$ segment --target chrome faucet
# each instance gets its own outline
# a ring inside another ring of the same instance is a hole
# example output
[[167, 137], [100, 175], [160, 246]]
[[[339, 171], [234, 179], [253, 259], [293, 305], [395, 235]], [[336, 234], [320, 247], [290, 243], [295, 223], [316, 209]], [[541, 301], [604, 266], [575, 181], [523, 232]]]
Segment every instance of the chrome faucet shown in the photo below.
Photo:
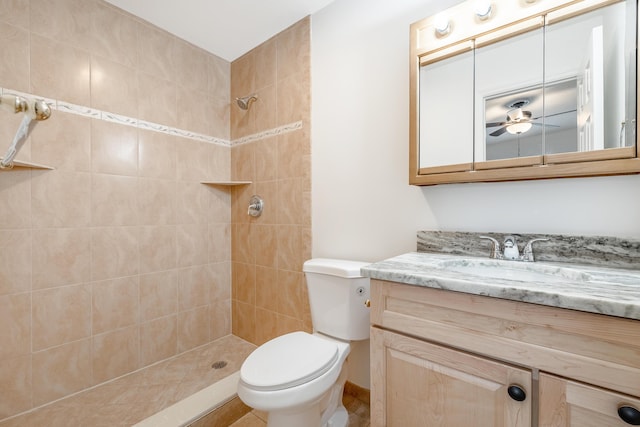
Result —
[[494, 238], [487, 236], [478, 236], [482, 239], [486, 239], [492, 241], [491, 251], [489, 256], [493, 259], [501, 259], [529, 262], [535, 262], [532, 244], [537, 241], [545, 241], [550, 240], [545, 238], [532, 239], [524, 247], [522, 254], [520, 254], [516, 238], [514, 235], [509, 235], [504, 238], [503, 244], [504, 248], [503, 251], [499, 242]]

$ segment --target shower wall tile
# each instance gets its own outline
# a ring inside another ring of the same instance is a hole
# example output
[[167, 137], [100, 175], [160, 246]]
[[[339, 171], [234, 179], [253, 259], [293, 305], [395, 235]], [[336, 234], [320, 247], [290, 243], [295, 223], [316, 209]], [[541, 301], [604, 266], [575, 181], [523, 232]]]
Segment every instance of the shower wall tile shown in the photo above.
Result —
[[95, 8], [92, 14], [90, 38], [90, 49], [92, 53], [109, 59], [129, 67], [134, 67], [138, 66], [138, 61], [137, 40], [139, 23], [130, 15], [107, 3], [97, 2], [94, 7]]
[[204, 344], [209, 341], [210, 329], [211, 323], [208, 306], [202, 306], [191, 310], [178, 313], [178, 352], [183, 352], [194, 348]]
[[138, 84], [137, 75], [135, 69], [107, 59], [96, 56], [92, 56], [91, 61], [91, 102], [90, 106], [97, 109], [131, 117], [137, 117], [138, 111]]
[[32, 172], [31, 185], [31, 191], [32, 225], [37, 228], [56, 227], [88, 227], [91, 222], [91, 175], [83, 172], [69, 172], [60, 170]]
[[91, 211], [92, 225], [97, 226], [135, 225], [139, 224], [138, 193], [137, 188], [138, 178], [134, 177], [99, 174], [93, 174], [92, 178], [91, 201]]
[[62, 99], [73, 104], [90, 106], [90, 55], [87, 51], [70, 46], [48, 38], [41, 37], [32, 33], [30, 47], [30, 92], [46, 97], [56, 99]]
[[[259, 98], [247, 112], [231, 105], [231, 138], [238, 138], [298, 122], [302, 124], [297, 129], [234, 146], [231, 150], [231, 178], [241, 180], [252, 180], [253, 184], [234, 188], [231, 194], [233, 275], [232, 279], [233, 333], [259, 345], [272, 337], [297, 330], [312, 331], [306, 287], [302, 270], [302, 263], [311, 256], [310, 102], [310, 19], [305, 18], [248, 53], [231, 64], [231, 98], [256, 92]], [[265, 201], [265, 210], [259, 218], [249, 217], [246, 212], [248, 201], [252, 194], [260, 194]]]
[[98, 173], [114, 174], [121, 175], [136, 176], [138, 169], [138, 136], [135, 128], [93, 119], [91, 122], [91, 143], [92, 171]]
[[[0, 22], [0, 77], [0, 87], [14, 88], [15, 90], [27, 92], [29, 88], [29, 32], [23, 28], [18, 27], [6, 22]], [[2, 6], [0, 3], [0, 19], [2, 16]], [[7, 0], [2, 1], [6, 4]]]
[[0, 365], [0, 419], [28, 410], [32, 407], [32, 388], [31, 355], [5, 359]]
[[140, 330], [140, 343], [141, 365], [146, 366], [173, 356], [177, 354], [177, 316], [173, 315], [167, 317], [159, 318], [146, 323], [142, 324]]
[[33, 404], [38, 406], [91, 386], [91, 344], [89, 339], [85, 339], [34, 353], [33, 358], [33, 376], [38, 379], [34, 382], [33, 395]]
[[17, 229], [30, 227], [31, 223], [31, 188], [30, 181], [32, 173], [28, 170], [17, 170], [10, 173], [4, 173], [0, 182], [0, 203], [3, 208], [0, 211], [0, 229]]
[[139, 227], [102, 227], [92, 229], [92, 280], [100, 280], [135, 275], [139, 273]]
[[27, 29], [29, 28], [29, 6], [30, 0], [0, 0], [0, 21], [13, 23], [15, 25]]
[[32, 349], [36, 351], [88, 337], [91, 335], [91, 287], [87, 285], [76, 285], [33, 292], [32, 299]]
[[[231, 64], [100, 0], [0, 0], [0, 88], [33, 93], [77, 106], [77, 112], [92, 108], [100, 111], [90, 117], [55, 109], [51, 118], [36, 127], [18, 157], [52, 166], [53, 170], [16, 170], [0, 174], [0, 250], [4, 255], [0, 263], [0, 420], [166, 358], [231, 333], [231, 240], [232, 202], [231, 189], [202, 185], [201, 181], [231, 179], [231, 147], [189, 139], [188, 134], [202, 134], [228, 140], [230, 135]], [[20, 122], [20, 115], [10, 115], [0, 123], [0, 138], [11, 139]], [[138, 120], [183, 130], [186, 135], [166, 134], [136, 127]], [[32, 381], [32, 370], [43, 382]], [[133, 119], [118, 123], [118, 115]]]
[[140, 228], [140, 238], [139, 242], [140, 252], [140, 273], [144, 274], [172, 269], [176, 269], [177, 240], [175, 226], [145, 226]]
[[173, 180], [176, 180], [176, 155], [175, 146], [177, 143], [177, 138], [173, 136], [156, 132], [140, 130], [138, 132], [138, 146], [139, 150], [138, 161], [138, 175], [144, 177]]
[[174, 269], [140, 276], [140, 311], [141, 321], [145, 322], [173, 314], [177, 313], [177, 273]]
[[93, 334], [101, 334], [101, 333], [138, 324], [139, 322], [139, 280], [137, 276], [132, 276], [100, 282], [94, 282], [92, 286], [92, 330]]
[[94, 336], [92, 342], [92, 361], [93, 383], [98, 384], [116, 378], [139, 368], [140, 341], [139, 340], [139, 325], [117, 330]]
[[88, 282], [91, 278], [91, 234], [89, 228], [46, 228], [48, 229], [33, 229], [32, 264], [33, 273], [32, 286], [34, 290]]
[[83, 117], [62, 112], [55, 111], [55, 120], [49, 120], [41, 125], [36, 126], [31, 134], [31, 157], [34, 162], [48, 165], [57, 169], [81, 172], [91, 172], [91, 120]]
[[0, 346], [0, 359], [2, 360], [30, 354], [30, 347], [31, 323], [30, 294], [26, 293], [15, 294], [0, 296], [0, 324], [5, 326], [0, 331], [0, 342], [2, 342], [2, 346]]
[[32, 262], [32, 247], [31, 230], [27, 229], [7, 230], [0, 230], [0, 252], [2, 255], [0, 258], [0, 296], [10, 294], [28, 292], [31, 290], [31, 284], [32, 272], [31, 268]]

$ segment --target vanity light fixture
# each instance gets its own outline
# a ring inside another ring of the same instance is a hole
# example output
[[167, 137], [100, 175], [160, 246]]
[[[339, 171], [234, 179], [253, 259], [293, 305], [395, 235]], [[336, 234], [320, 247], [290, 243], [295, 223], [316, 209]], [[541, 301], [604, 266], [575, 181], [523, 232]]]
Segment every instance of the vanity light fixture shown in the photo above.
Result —
[[507, 132], [515, 135], [524, 133], [530, 130], [532, 126], [532, 123], [528, 122], [517, 122], [519, 123], [514, 123], [506, 127]]
[[443, 37], [447, 35], [451, 32], [451, 24], [449, 18], [444, 14], [440, 14], [442, 15], [437, 16], [434, 22], [435, 33], [437, 37]]
[[476, 0], [474, 6], [474, 11], [479, 20], [484, 21], [490, 18], [492, 13], [492, 3], [488, 0]]

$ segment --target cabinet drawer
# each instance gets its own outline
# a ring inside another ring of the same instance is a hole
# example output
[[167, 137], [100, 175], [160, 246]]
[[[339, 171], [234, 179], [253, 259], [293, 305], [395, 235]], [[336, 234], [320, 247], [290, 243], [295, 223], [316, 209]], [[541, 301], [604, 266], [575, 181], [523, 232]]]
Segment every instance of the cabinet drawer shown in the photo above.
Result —
[[535, 367], [541, 370], [585, 382], [633, 396], [640, 396], [640, 321], [501, 299], [375, 280], [371, 280], [372, 305], [371, 320], [373, 325], [507, 362], [527, 367]]
[[[539, 397], [540, 413], [540, 425], [552, 427], [626, 427], [633, 425], [631, 420], [640, 416], [640, 399], [636, 399], [629, 396], [614, 393], [547, 374], [541, 372], [540, 377]], [[619, 415], [618, 410], [621, 406], [626, 408], [626, 414]]]

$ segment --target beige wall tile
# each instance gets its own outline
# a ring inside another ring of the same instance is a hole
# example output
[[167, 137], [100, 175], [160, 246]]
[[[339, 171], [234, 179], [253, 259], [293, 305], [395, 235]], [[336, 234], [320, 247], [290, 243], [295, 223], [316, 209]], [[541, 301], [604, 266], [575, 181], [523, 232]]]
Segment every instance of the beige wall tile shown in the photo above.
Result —
[[91, 175], [83, 172], [71, 172], [60, 170], [52, 170], [44, 172], [33, 173], [31, 181], [32, 195], [31, 201], [32, 209], [32, 223], [34, 227], [85, 227], [90, 225], [91, 213]]
[[251, 51], [232, 62], [230, 67], [231, 73], [230, 80], [231, 86], [230, 93], [232, 99], [249, 95], [257, 89], [255, 85], [257, 71], [255, 61], [255, 55], [253, 51]]
[[281, 179], [296, 178], [304, 177], [310, 165], [306, 164], [305, 159], [310, 153], [309, 135], [301, 129], [296, 131], [288, 133], [278, 136], [277, 161], [277, 177]]
[[140, 70], [146, 73], [168, 81], [176, 81], [175, 76], [175, 70], [173, 62], [173, 53], [175, 49], [174, 45], [176, 41], [175, 37], [165, 31], [151, 25], [142, 22], [138, 27], [137, 47], [138, 49], [138, 63]]
[[227, 189], [221, 189], [214, 186], [207, 186], [206, 188], [210, 195], [209, 199], [210, 203], [209, 208], [209, 223], [216, 223], [231, 224], [231, 192]]
[[[0, 22], [0, 77], [0, 86], [26, 92], [29, 90], [29, 33], [28, 31], [5, 22]], [[4, 13], [0, 10], [0, 14]]]
[[177, 241], [176, 243], [176, 226], [145, 226], [140, 228], [140, 273], [143, 274], [172, 269], [176, 268]]
[[90, 119], [56, 110], [54, 118], [36, 126], [31, 135], [31, 157], [34, 162], [48, 165], [57, 169], [82, 172], [89, 172], [91, 168], [91, 134]]
[[178, 106], [176, 102], [177, 94], [177, 87], [172, 81], [168, 81], [150, 74], [144, 73], [138, 73], [137, 78], [137, 85], [139, 92], [138, 119], [173, 127], [178, 126]]
[[291, 271], [301, 271], [303, 262], [305, 261], [302, 249], [302, 238], [301, 234], [302, 230], [302, 226], [290, 225], [280, 225], [278, 228], [277, 246], [278, 244], [278, 268]]
[[140, 222], [143, 225], [172, 225], [176, 223], [176, 182], [172, 180], [145, 178], [139, 178], [138, 185], [138, 202]]
[[177, 157], [177, 176], [179, 181], [186, 181], [199, 182], [209, 180], [210, 176], [209, 147], [208, 143], [201, 142], [185, 139], [181, 139], [176, 143]]
[[227, 261], [228, 262], [223, 262], [208, 264], [211, 271], [211, 280], [212, 280], [210, 292], [210, 304], [214, 304], [221, 301], [227, 300], [231, 298], [231, 263]]
[[28, 292], [31, 290], [32, 267], [31, 268], [32, 256], [31, 230], [27, 229], [22, 229], [18, 230], [0, 230], [0, 264], [0, 295], [15, 293]]
[[32, 301], [32, 349], [36, 351], [77, 340], [89, 337], [91, 333], [91, 287], [87, 285], [76, 285], [33, 292]]
[[176, 73], [176, 80], [182, 86], [187, 89], [206, 92], [209, 86], [208, 75], [208, 60], [209, 56], [203, 50], [192, 45], [180, 39], [176, 39], [174, 45], [174, 65]]
[[209, 315], [209, 306], [203, 306], [191, 310], [178, 313], [178, 352], [183, 352], [194, 348], [205, 343], [209, 340], [211, 321]]
[[92, 53], [101, 56], [130, 67], [136, 67], [138, 63], [137, 36], [138, 36], [138, 21], [132, 16], [105, 2], [96, 2], [94, 13], [92, 14], [90, 48]]
[[91, 342], [88, 338], [60, 346], [37, 352], [33, 354], [33, 379], [33, 402], [35, 407], [91, 386]]
[[90, 105], [90, 60], [88, 52], [53, 40], [31, 34], [30, 67], [31, 83], [30, 92], [43, 96], [85, 106]]
[[252, 225], [252, 237], [255, 248], [255, 262], [257, 266], [277, 268], [277, 255], [278, 251], [277, 238], [277, 225]]
[[277, 179], [278, 141], [278, 137], [270, 137], [262, 140], [255, 144], [255, 179], [258, 181], [271, 181]]
[[[211, 144], [210, 151], [210, 167], [211, 175], [209, 179], [214, 180], [218, 179], [223, 180], [229, 180], [231, 168], [231, 148], [215, 144]], [[228, 190], [224, 190], [224, 194], [228, 194]], [[227, 135], [226, 139], [230, 138]], [[228, 124], [228, 118], [226, 120]]]
[[213, 102], [205, 90], [199, 90], [182, 87], [179, 87], [176, 94], [177, 120], [177, 127], [181, 129], [188, 129], [194, 132], [208, 135], [212, 133], [212, 129], [210, 116], [215, 111]]
[[299, 72], [302, 75], [294, 74], [282, 80], [278, 80], [277, 91], [277, 116], [276, 121], [278, 126], [306, 119], [310, 116], [310, 78], [306, 77], [307, 72]]
[[247, 264], [254, 264], [255, 260], [253, 240], [253, 237], [251, 233], [252, 229], [249, 224], [236, 224], [232, 226], [232, 261]]
[[185, 267], [206, 264], [208, 261], [208, 227], [205, 225], [177, 225], [177, 267]]
[[303, 317], [306, 303], [306, 284], [303, 273], [296, 271], [292, 271], [278, 270], [278, 313], [300, 319]]
[[310, 18], [308, 17], [299, 21], [276, 36], [277, 44], [277, 78], [280, 80], [287, 78], [302, 70], [308, 70], [310, 66]]
[[177, 273], [174, 269], [140, 276], [140, 309], [141, 321], [145, 322], [151, 320], [177, 313]]
[[232, 332], [233, 334], [250, 342], [255, 343], [255, 306], [234, 300], [232, 302]]
[[177, 316], [174, 315], [156, 319], [141, 325], [140, 332], [140, 344], [141, 364], [145, 366], [176, 355], [177, 351]]
[[262, 267], [258, 266], [256, 269], [256, 307], [275, 312], [278, 312], [279, 293], [278, 272], [275, 268]]
[[176, 217], [177, 224], [202, 224], [206, 223], [210, 215], [209, 208], [209, 198], [210, 194], [207, 187], [197, 182], [183, 182], [178, 184], [178, 188], [175, 197], [177, 206]]
[[92, 330], [93, 334], [99, 334], [117, 329], [139, 324], [139, 280], [137, 276], [133, 276], [99, 282], [92, 283]]
[[176, 180], [176, 150], [177, 138], [173, 136], [151, 131], [138, 130], [139, 152], [138, 175], [144, 177]]
[[299, 225], [303, 223], [303, 202], [302, 179], [285, 179], [278, 181], [278, 199], [280, 202], [277, 207], [278, 224], [284, 224]]
[[232, 295], [233, 299], [248, 304], [255, 305], [256, 297], [256, 266], [252, 263], [250, 264], [234, 262], [232, 266], [233, 283], [232, 288]]
[[211, 305], [209, 318], [211, 319], [210, 332], [210, 339], [215, 340], [225, 336], [231, 334], [231, 299], [222, 300]]
[[28, 170], [16, 170], [9, 173], [2, 173], [2, 179], [0, 179], [0, 205], [3, 207], [0, 210], [0, 229], [15, 228], [25, 228], [31, 226], [31, 182], [30, 184], [31, 172]]
[[29, 28], [29, 0], [0, 0], [0, 21], [8, 22], [23, 28]]
[[138, 112], [138, 81], [135, 69], [107, 59], [93, 55], [91, 59], [91, 107], [130, 117], [136, 117]]
[[132, 327], [121, 329], [103, 334], [94, 336], [92, 344], [93, 354], [92, 359], [93, 379], [93, 383], [97, 384], [117, 377], [136, 370], [139, 366], [139, 326], [132, 326]]
[[138, 227], [104, 227], [91, 229], [92, 237], [92, 280], [100, 280], [135, 275], [139, 273], [139, 250], [138, 245], [139, 235], [139, 231]]
[[90, 47], [92, 25], [92, 16], [96, 10], [96, 2], [83, 0], [59, 0], [55, 2], [44, 0], [31, 0], [30, 17], [32, 31], [42, 36], [64, 42], [89, 51]]
[[278, 126], [277, 117], [277, 89], [276, 85], [270, 85], [257, 91], [258, 100], [252, 105], [251, 110], [254, 132], [258, 132], [274, 128]]
[[16, 294], [0, 296], [0, 342], [3, 344], [0, 347], [0, 360], [5, 361], [8, 359], [30, 354], [31, 318], [31, 308], [30, 295], [27, 293], [20, 294]]
[[259, 217], [250, 219], [252, 223], [264, 225], [278, 223], [278, 211], [279, 213], [281, 203], [279, 191], [280, 183], [281, 182], [273, 180], [271, 181], [260, 181], [255, 184], [255, 192], [262, 197], [265, 202], [264, 208], [262, 213]]
[[231, 260], [231, 255], [230, 251], [231, 247], [231, 225], [223, 223], [209, 224], [208, 257], [208, 261], [213, 263]]
[[256, 308], [256, 344], [260, 345], [278, 336], [277, 325], [277, 313], [259, 308]]
[[0, 364], [0, 419], [8, 417], [27, 410], [32, 407], [31, 399], [32, 393], [31, 382], [32, 384], [31, 359], [31, 355], [3, 360]]
[[135, 128], [98, 120], [91, 120], [91, 145], [92, 167], [93, 172], [119, 175], [136, 176], [138, 168], [138, 147], [137, 132]]
[[[208, 58], [208, 70], [207, 74], [208, 78], [208, 90], [211, 94], [213, 98], [222, 100], [228, 104], [230, 100], [230, 88], [231, 68], [231, 64], [225, 60], [214, 55], [210, 55]], [[228, 121], [227, 123], [227, 129], [228, 127]]]
[[91, 234], [88, 228], [53, 228], [49, 229], [37, 229], [33, 231], [34, 244], [33, 249], [33, 289], [42, 289], [53, 287], [83, 283], [91, 280]]
[[138, 178], [134, 177], [100, 174], [93, 174], [92, 179], [91, 201], [92, 213], [92, 226], [139, 225], [138, 195], [137, 186]]
[[213, 279], [211, 270], [205, 265], [201, 265], [178, 270], [178, 311], [184, 311], [196, 308], [208, 304], [210, 300], [210, 290]]
[[255, 58], [255, 69], [258, 71], [255, 75], [255, 89], [260, 91], [269, 86], [275, 85], [277, 80], [277, 45], [280, 36], [276, 36], [266, 41], [252, 51]]

